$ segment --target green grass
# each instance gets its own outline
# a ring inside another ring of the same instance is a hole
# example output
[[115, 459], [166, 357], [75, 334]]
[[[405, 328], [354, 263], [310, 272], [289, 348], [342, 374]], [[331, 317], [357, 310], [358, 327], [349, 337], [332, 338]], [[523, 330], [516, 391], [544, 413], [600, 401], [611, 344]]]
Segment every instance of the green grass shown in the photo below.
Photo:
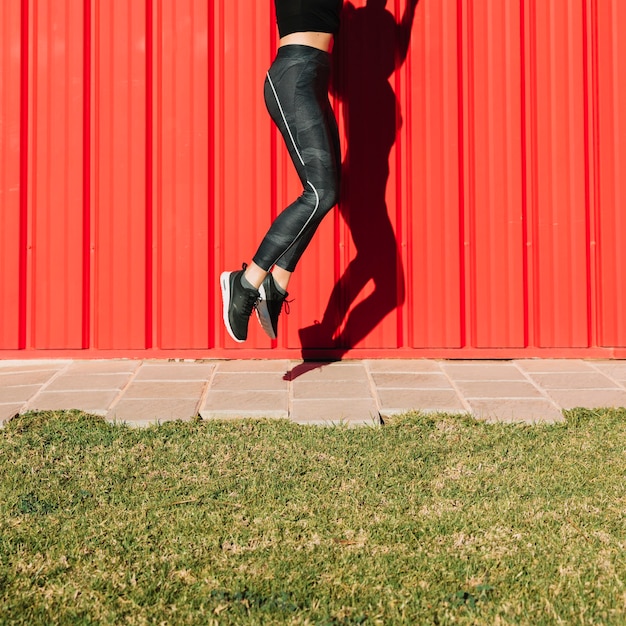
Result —
[[141, 430], [108, 423], [80, 412], [28, 414], [10, 422], [0, 434], [0, 624], [626, 624], [626, 410], [570, 411], [565, 424], [545, 426], [490, 425], [455, 416], [410, 414], [380, 428], [302, 427], [283, 421], [169, 423]]

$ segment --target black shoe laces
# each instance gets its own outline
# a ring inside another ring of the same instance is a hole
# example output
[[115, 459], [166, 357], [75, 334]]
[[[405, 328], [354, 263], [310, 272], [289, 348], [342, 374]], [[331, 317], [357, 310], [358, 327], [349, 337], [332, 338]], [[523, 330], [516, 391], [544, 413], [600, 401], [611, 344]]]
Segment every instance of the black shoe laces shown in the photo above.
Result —
[[243, 314], [247, 316], [251, 316], [253, 310], [258, 306], [259, 296], [250, 290], [246, 290], [246, 298], [242, 305], [241, 310]]

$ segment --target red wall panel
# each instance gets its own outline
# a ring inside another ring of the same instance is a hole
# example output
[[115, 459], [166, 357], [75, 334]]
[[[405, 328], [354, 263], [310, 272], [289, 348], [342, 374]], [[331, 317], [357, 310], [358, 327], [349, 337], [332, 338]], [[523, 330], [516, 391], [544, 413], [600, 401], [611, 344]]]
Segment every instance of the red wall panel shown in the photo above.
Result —
[[28, 41], [21, 33], [21, 6], [17, 3], [11, 2], [0, 5], [0, 104], [0, 328], [0, 346], [11, 349], [19, 349], [21, 341], [21, 319], [25, 312], [20, 306], [22, 299], [21, 285], [23, 281], [21, 275], [23, 243], [21, 239], [22, 201], [20, 180], [22, 171], [21, 148], [23, 132], [21, 101], [22, 82], [21, 63], [22, 42]]
[[592, 48], [592, 57], [597, 73], [594, 77], [593, 91], [595, 110], [594, 124], [595, 138], [594, 152], [596, 177], [595, 182], [596, 222], [594, 226], [598, 249], [598, 266], [599, 314], [598, 318], [599, 342], [602, 346], [626, 346], [626, 124], [626, 44], [623, 27], [626, 22], [626, 5], [619, 0], [604, 0], [591, 3], [590, 13], [593, 27], [589, 38]]
[[542, 322], [535, 327], [535, 340], [539, 346], [584, 347], [588, 345], [588, 275], [585, 128], [585, 97], [582, 5], [565, 0], [549, 2], [532, 2], [527, 4], [525, 32], [531, 35], [525, 43], [529, 52], [527, 102], [527, 141], [531, 154], [528, 176], [530, 205], [528, 211], [532, 246], [535, 319]]
[[51, 0], [42, 3], [33, 0], [30, 5], [29, 57], [30, 61], [28, 163], [29, 189], [28, 216], [29, 222], [28, 251], [32, 284], [30, 304], [31, 312], [28, 329], [34, 348], [83, 348], [83, 196], [84, 173], [83, 114], [83, 4], [81, 0]]
[[404, 91], [404, 135], [401, 139], [404, 163], [402, 178], [404, 184], [402, 250], [406, 279], [406, 327], [401, 330], [409, 347], [460, 348], [464, 343], [466, 319], [463, 298], [464, 267], [463, 198], [463, 181], [461, 177], [463, 143], [462, 124], [459, 107], [462, 92], [460, 58], [462, 8], [456, 3], [431, 3], [418, 7], [408, 59], [403, 69]]
[[155, 105], [152, 129], [154, 156], [153, 199], [155, 218], [154, 277], [156, 335], [155, 344], [165, 349], [188, 348], [205, 349], [209, 347], [209, 300], [207, 292], [209, 281], [209, 248], [214, 236], [209, 227], [207, 174], [209, 169], [208, 126], [208, 4], [199, 0], [168, 0], [161, 2], [155, 18], [154, 88], [151, 98]]
[[95, 0], [93, 8], [92, 117], [93, 267], [93, 346], [98, 349], [142, 349], [151, 346], [150, 315], [151, 311], [150, 282], [147, 275], [152, 262], [151, 206], [147, 206], [147, 193], [151, 186], [151, 174], [147, 167], [147, 127], [153, 110], [152, 101], [147, 98], [147, 45], [150, 34], [147, 30], [147, 5], [137, 2], [130, 3], [123, 0]]
[[468, 330], [470, 342], [479, 347], [523, 347], [525, 343], [523, 215], [522, 194], [521, 107], [520, 11], [516, 4], [497, 0], [468, 1], [463, 15], [464, 29], [463, 71], [464, 83], [464, 169], [466, 197], [467, 287], [470, 322]]
[[414, 11], [406, 0], [383, 3], [345, 0], [342, 30], [335, 47], [332, 99], [340, 127], [343, 155], [342, 202], [322, 224], [291, 283], [291, 314], [282, 316], [279, 340], [268, 340], [253, 319], [248, 343], [234, 344], [222, 327], [218, 276], [249, 261], [272, 219], [301, 192], [299, 181], [263, 103], [263, 80], [278, 43], [272, 4], [193, 0], [22, 0], [0, 6], [0, 356], [83, 355], [224, 357], [375, 356], [507, 357], [512, 356], [618, 356], [626, 354], [626, 225], [624, 221], [626, 166], [626, 51], [621, 34], [626, 26], [626, 10], [620, 0], [528, 0], [419, 0]]

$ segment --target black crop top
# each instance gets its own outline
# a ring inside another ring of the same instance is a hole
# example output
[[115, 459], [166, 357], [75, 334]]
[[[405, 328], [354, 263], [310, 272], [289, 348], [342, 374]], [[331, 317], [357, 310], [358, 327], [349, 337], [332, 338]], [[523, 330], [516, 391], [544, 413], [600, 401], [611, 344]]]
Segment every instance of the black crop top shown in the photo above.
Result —
[[320, 32], [336, 34], [339, 30], [340, 16], [343, 0], [275, 0], [276, 16], [280, 38], [296, 32]]

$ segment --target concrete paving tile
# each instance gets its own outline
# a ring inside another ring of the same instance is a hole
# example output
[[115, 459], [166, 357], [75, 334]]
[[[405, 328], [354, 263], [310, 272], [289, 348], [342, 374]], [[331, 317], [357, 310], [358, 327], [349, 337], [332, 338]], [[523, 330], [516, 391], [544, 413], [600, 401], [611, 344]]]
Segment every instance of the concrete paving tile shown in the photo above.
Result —
[[256, 372], [271, 372], [283, 374], [290, 369], [292, 363], [288, 360], [234, 360], [232, 361], [215, 361], [218, 373]]
[[363, 360], [363, 363], [368, 370], [373, 373], [378, 372], [383, 373], [387, 372], [392, 373], [396, 373], [441, 372], [440, 366], [438, 361], [422, 359], [395, 359], [373, 360]]
[[217, 419], [258, 417], [287, 418], [289, 401], [287, 392], [277, 391], [241, 391], [235, 394], [231, 391], [219, 391], [210, 391], [200, 411], [200, 416], [204, 419]]
[[589, 364], [592, 365], [608, 376], [613, 378], [622, 383], [626, 382], [626, 361], [594, 361]]
[[98, 415], [105, 415], [114, 400], [118, 396], [118, 391], [72, 391], [54, 392], [42, 391], [28, 406], [28, 410], [68, 410], [75, 409], [97, 414]]
[[483, 362], [469, 361], [471, 362], [447, 362], [442, 364], [442, 369], [454, 380], [476, 381], [483, 380], [495, 381], [510, 380], [525, 380], [524, 376], [515, 365], [509, 362], [501, 362], [503, 363], [489, 361]]
[[67, 373], [72, 375], [85, 374], [113, 374], [134, 373], [142, 364], [142, 360], [120, 359], [101, 359], [97, 360], [78, 360], [73, 362], [67, 369]]
[[327, 381], [322, 385], [315, 381], [299, 380], [293, 382], [293, 398], [301, 400], [308, 399], [351, 398], [372, 399], [372, 391], [369, 385], [366, 381]]
[[459, 413], [467, 411], [457, 393], [453, 390], [401, 390], [379, 389], [378, 392], [381, 409], [380, 410], [381, 415], [386, 416], [396, 415], [410, 411]]
[[367, 374], [364, 366], [360, 363], [347, 362], [327, 363], [322, 364], [313, 362], [307, 362], [303, 364], [303, 372], [294, 380], [320, 381], [320, 382], [332, 380], [336, 381], [343, 380], [367, 380]]
[[382, 388], [428, 389], [452, 389], [450, 381], [442, 372], [438, 373], [379, 373], [373, 372], [372, 378], [377, 387]]
[[573, 390], [580, 389], [615, 389], [619, 387], [610, 379], [602, 374], [593, 372], [587, 373], [535, 373], [529, 374], [533, 381], [545, 389], [569, 389]]
[[190, 420], [196, 416], [197, 401], [192, 399], [130, 399], [122, 398], [118, 404], [106, 414], [109, 421], [125, 422], [134, 425], [146, 425], [158, 422], [181, 420]]
[[539, 359], [522, 359], [516, 360], [513, 362], [525, 372], [550, 373], [575, 372], [589, 372], [593, 371], [592, 367], [584, 360], [576, 359]]
[[564, 409], [570, 409], [579, 407], [588, 408], [594, 408], [615, 407], [617, 408], [626, 407], [626, 391], [618, 389], [576, 389], [561, 390], [556, 389], [547, 391], [552, 399]]
[[530, 382], [518, 381], [498, 381], [496, 385], [487, 381], [458, 381], [456, 384], [459, 391], [467, 398], [523, 398], [542, 397], [542, 393], [534, 386]]
[[0, 426], [4, 425], [7, 422], [18, 414], [22, 408], [24, 404], [15, 403], [4, 404], [0, 404]]
[[123, 399], [129, 398], [140, 399], [138, 398], [151, 399], [167, 398], [174, 399], [192, 399], [199, 400], [207, 381], [185, 381], [181, 382], [173, 381], [140, 381], [134, 380], [123, 393]]
[[527, 399], [519, 400], [502, 398], [504, 399], [470, 399], [468, 402], [475, 417], [488, 422], [516, 422], [539, 423], [553, 423], [565, 421], [562, 413], [553, 403], [545, 399]]
[[15, 403], [19, 402], [23, 403], [35, 396], [37, 392], [41, 389], [41, 385], [19, 385], [21, 386], [0, 387], [0, 403]]
[[289, 382], [283, 379], [283, 372], [277, 372], [231, 373], [225, 373], [218, 370], [213, 379], [211, 385], [211, 390], [228, 390], [237, 392], [243, 389], [248, 391], [257, 390], [268, 390], [287, 391]]
[[296, 423], [321, 425], [342, 423], [351, 425], [372, 424], [380, 424], [380, 419], [376, 405], [372, 400], [362, 400], [350, 399], [338, 401], [337, 399], [316, 399], [312, 400], [293, 400], [290, 419]]
[[19, 385], [26, 385], [37, 384], [42, 385], [46, 383], [58, 373], [58, 370], [29, 370], [4, 372], [0, 369], [0, 389], [6, 386]]
[[111, 374], [87, 374], [77, 373], [73, 374], [63, 373], [54, 380], [47, 386], [46, 391], [67, 391], [72, 390], [76, 391], [97, 390], [120, 390], [127, 384], [131, 377], [131, 373]]
[[206, 380], [210, 378], [214, 368], [214, 364], [198, 363], [174, 363], [166, 362], [162, 363], [148, 362], [144, 362], [137, 373], [135, 380], [175, 380], [179, 381], [188, 380]]

